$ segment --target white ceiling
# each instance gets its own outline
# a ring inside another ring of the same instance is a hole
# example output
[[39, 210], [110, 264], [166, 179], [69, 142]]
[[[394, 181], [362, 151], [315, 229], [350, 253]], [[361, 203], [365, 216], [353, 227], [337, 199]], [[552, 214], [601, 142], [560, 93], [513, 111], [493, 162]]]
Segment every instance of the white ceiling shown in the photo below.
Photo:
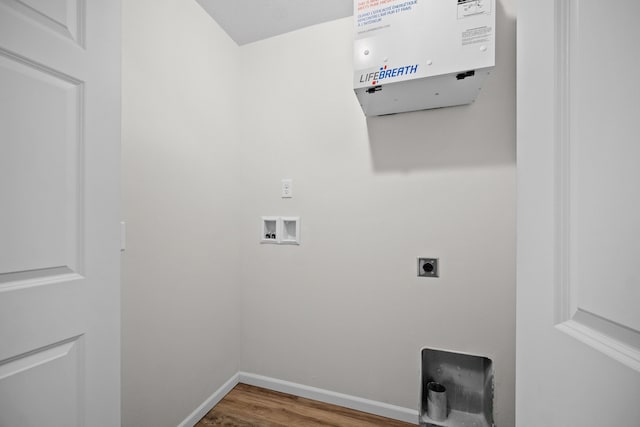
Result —
[[202, 6], [238, 45], [242, 45], [313, 25], [349, 16], [353, 13], [353, 0], [197, 0]]

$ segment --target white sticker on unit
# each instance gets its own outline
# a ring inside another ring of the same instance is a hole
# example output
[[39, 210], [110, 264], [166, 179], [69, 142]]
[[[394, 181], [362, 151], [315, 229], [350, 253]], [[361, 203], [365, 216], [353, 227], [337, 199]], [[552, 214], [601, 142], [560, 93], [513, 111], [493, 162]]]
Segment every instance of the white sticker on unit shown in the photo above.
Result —
[[420, 6], [417, 0], [407, 0], [403, 1], [397, 0], [358, 0], [355, 4], [354, 16], [358, 31], [358, 35], [365, 34], [384, 29], [388, 29], [395, 23], [400, 21], [396, 18], [414, 13], [416, 7]]
[[472, 28], [464, 31], [461, 36], [462, 40], [462, 46], [463, 46], [481, 43], [487, 43], [491, 41], [493, 29], [489, 26], [480, 26], [482, 27]]
[[458, 19], [460, 19], [482, 14], [491, 14], [491, 0], [458, 0]]

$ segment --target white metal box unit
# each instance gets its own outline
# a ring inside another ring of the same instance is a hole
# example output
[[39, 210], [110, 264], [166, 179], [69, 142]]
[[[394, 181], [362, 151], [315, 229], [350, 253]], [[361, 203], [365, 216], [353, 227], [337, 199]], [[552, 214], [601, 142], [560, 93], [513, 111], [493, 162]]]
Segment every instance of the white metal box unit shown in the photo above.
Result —
[[495, 64], [495, 0], [354, 0], [354, 89], [365, 115], [372, 116], [466, 104], [474, 101], [486, 76]]

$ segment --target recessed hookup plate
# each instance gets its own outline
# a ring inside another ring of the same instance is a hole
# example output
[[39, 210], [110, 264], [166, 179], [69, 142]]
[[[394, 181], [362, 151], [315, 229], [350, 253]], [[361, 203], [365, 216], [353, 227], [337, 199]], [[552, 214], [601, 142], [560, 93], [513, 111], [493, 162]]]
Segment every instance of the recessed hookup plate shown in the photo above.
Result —
[[439, 267], [437, 258], [418, 258], [418, 277], [439, 277]]

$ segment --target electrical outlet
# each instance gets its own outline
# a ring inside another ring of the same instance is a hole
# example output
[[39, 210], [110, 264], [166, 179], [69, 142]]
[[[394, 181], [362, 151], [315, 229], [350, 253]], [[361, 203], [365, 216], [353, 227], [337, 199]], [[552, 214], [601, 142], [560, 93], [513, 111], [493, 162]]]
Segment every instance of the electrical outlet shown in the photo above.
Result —
[[439, 267], [437, 258], [418, 258], [418, 277], [439, 277]]
[[293, 197], [292, 188], [292, 179], [282, 179], [281, 193], [281, 197], [284, 198], [291, 198]]

